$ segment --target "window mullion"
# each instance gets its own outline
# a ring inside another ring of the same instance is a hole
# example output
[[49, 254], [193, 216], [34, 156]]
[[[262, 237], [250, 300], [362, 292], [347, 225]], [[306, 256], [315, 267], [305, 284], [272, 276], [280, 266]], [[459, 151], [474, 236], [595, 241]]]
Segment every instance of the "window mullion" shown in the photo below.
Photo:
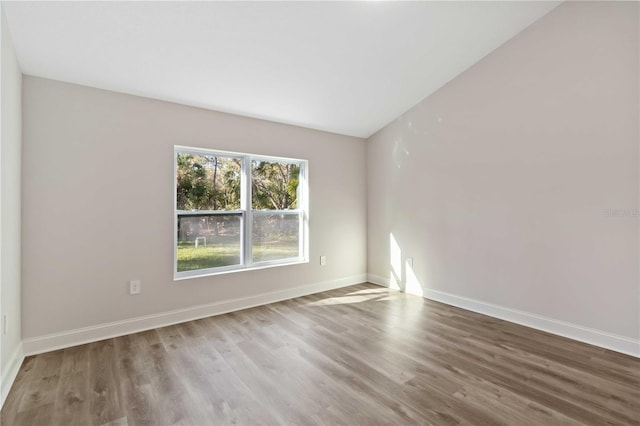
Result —
[[298, 203], [297, 208], [301, 211], [300, 222], [301, 225], [299, 230], [300, 234], [300, 255], [307, 259], [309, 255], [309, 219], [308, 215], [309, 211], [309, 184], [308, 180], [309, 176], [308, 166], [308, 162], [301, 162], [300, 167], [298, 191]]
[[244, 212], [244, 221], [243, 225], [244, 239], [243, 238], [244, 246], [242, 249], [243, 265], [247, 266], [251, 264], [252, 260], [252, 229], [253, 223], [251, 203], [251, 160], [249, 156], [244, 156], [242, 163], [242, 184], [241, 207]]

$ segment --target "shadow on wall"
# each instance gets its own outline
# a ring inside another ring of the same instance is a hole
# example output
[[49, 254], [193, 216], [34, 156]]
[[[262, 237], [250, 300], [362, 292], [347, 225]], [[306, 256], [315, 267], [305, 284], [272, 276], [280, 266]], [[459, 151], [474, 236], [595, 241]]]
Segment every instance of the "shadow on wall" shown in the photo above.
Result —
[[390, 233], [389, 243], [390, 245], [390, 265], [389, 280], [391, 288], [415, 295], [424, 296], [423, 288], [414, 271], [410, 260], [402, 258], [402, 251], [393, 233]]

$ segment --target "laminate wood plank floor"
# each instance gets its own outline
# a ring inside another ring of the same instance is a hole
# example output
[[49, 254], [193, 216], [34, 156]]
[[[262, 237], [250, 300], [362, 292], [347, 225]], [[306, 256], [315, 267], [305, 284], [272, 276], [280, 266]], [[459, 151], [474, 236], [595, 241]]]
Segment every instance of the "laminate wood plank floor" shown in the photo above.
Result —
[[371, 284], [362, 284], [273, 304], [38, 355], [26, 358], [0, 414], [2, 426], [23, 425], [274, 425], [279, 424], [316, 425], [436, 424], [440, 425], [640, 425], [640, 360], [635, 358]]

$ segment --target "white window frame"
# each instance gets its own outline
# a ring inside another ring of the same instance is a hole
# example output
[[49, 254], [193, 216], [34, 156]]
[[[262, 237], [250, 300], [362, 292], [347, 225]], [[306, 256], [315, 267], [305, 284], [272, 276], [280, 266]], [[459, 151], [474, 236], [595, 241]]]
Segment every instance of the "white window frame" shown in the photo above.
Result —
[[[175, 281], [192, 278], [249, 270], [259, 269], [293, 264], [308, 263], [309, 243], [309, 203], [308, 160], [224, 151], [175, 145], [174, 152], [173, 204], [174, 216], [173, 242], [174, 246], [173, 272]], [[205, 210], [193, 211], [177, 210], [177, 159], [179, 153], [237, 158], [241, 160], [241, 210], [224, 211], [220, 210], [212, 211]], [[178, 214], [183, 215], [216, 214], [239, 215], [241, 219], [241, 231], [240, 264], [178, 272], [178, 256], [177, 252], [178, 240]], [[297, 200], [297, 208], [293, 210], [252, 210], [251, 164], [253, 160], [296, 164], [300, 167]], [[258, 216], [272, 215], [274, 214], [299, 215], [299, 256], [290, 258], [253, 262], [252, 257], [253, 242], [252, 237], [253, 217]]]

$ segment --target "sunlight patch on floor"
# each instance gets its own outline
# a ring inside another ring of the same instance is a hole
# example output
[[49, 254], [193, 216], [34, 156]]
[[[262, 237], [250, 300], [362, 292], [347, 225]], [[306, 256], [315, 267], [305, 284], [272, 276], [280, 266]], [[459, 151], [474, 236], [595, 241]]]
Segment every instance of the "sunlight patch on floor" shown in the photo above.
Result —
[[344, 296], [334, 297], [312, 302], [306, 303], [307, 306], [326, 306], [330, 305], [351, 304], [366, 302], [379, 299], [380, 295], [374, 295], [370, 296]]

